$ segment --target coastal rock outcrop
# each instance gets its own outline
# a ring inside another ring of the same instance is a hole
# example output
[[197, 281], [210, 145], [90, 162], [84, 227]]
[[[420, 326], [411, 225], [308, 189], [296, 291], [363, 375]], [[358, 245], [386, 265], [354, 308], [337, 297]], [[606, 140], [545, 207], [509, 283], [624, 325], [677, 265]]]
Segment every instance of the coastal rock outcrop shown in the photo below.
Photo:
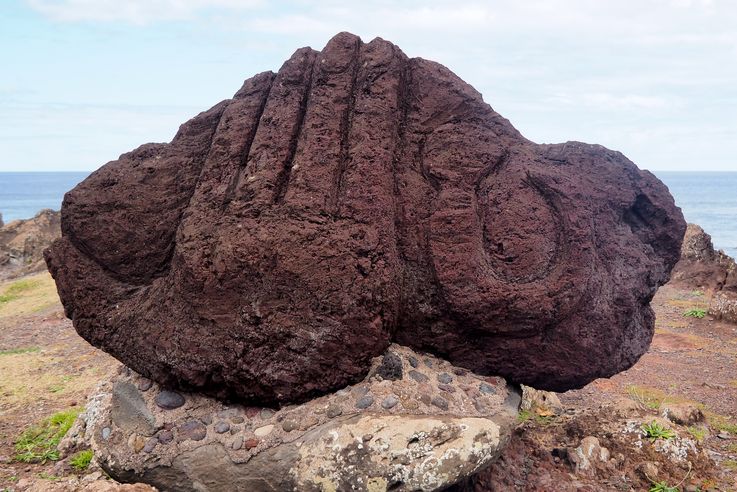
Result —
[[147, 144], [102, 167], [66, 195], [62, 209], [62, 236], [45, 255], [68, 315], [83, 338], [159, 384], [262, 404], [300, 402], [364, 379], [372, 360], [394, 342], [435, 354], [478, 374], [497, 375], [541, 389], [563, 391], [628, 368], [646, 351], [652, 337], [654, 318], [649, 302], [678, 259], [685, 223], [666, 187], [650, 173], [640, 170], [619, 152], [577, 142], [541, 146], [526, 139], [484, 101], [479, 93], [440, 64], [407, 56], [396, 46], [379, 38], [367, 43], [341, 32], [321, 51], [301, 48], [275, 73], [265, 72], [248, 79], [235, 95], [185, 123], [170, 144]]
[[[520, 389], [507, 385], [503, 378], [479, 376], [433, 356], [420, 354], [393, 344], [383, 355], [374, 359], [365, 381], [299, 405], [291, 405], [278, 410], [229, 404], [197, 394], [179, 393], [179, 406], [162, 405], [162, 400], [171, 401], [171, 392], [125, 368], [94, 395], [70, 435], [93, 448], [96, 461], [115, 479], [126, 482], [145, 482], [163, 490], [216, 492], [237, 489], [251, 492], [296, 490], [303, 491], [436, 491], [465, 480], [494, 461], [510, 437], [521, 399]], [[391, 380], [380, 376], [388, 360], [399, 369]]]
[[22, 220], [15, 220], [3, 225], [0, 215], [0, 279], [19, 276], [39, 271], [43, 271], [46, 267], [43, 256], [43, 252], [55, 240], [61, 236], [60, 222], [61, 212], [45, 209], [37, 213], [33, 218]]

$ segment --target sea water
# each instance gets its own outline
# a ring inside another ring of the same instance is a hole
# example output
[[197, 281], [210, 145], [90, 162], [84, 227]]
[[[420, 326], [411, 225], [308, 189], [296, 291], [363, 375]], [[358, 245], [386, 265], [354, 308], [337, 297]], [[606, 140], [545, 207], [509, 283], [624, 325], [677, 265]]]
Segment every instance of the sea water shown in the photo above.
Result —
[[[712, 236], [715, 247], [723, 249], [733, 257], [737, 257], [737, 172], [656, 172], [655, 174], [668, 186], [677, 203], [682, 209], [687, 221], [699, 224]], [[43, 208], [59, 209], [64, 193], [88, 176], [86, 172], [17, 173], [0, 173], [0, 211], [6, 223], [15, 219], [30, 218]]]

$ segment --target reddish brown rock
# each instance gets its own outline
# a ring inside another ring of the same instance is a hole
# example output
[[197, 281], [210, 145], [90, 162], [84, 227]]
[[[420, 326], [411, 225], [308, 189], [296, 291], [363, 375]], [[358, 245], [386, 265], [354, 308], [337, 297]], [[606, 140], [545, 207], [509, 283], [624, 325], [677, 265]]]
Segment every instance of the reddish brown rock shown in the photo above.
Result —
[[62, 211], [62, 238], [48, 250], [47, 261], [68, 314], [83, 337], [158, 383], [266, 404], [303, 400], [363, 378], [373, 358], [394, 341], [436, 354], [480, 374], [499, 374], [541, 389], [566, 390], [629, 367], [646, 351], [653, 332], [653, 314], [648, 303], [677, 260], [686, 223], [665, 186], [615, 151], [578, 142], [541, 146], [528, 141], [486, 104], [475, 90], [438, 63], [406, 57], [397, 47], [379, 38], [367, 44], [345, 32], [332, 39], [322, 52], [301, 48], [275, 74], [266, 72], [247, 80], [237, 94], [184, 124], [170, 144], [148, 144], [107, 164], [66, 195]]

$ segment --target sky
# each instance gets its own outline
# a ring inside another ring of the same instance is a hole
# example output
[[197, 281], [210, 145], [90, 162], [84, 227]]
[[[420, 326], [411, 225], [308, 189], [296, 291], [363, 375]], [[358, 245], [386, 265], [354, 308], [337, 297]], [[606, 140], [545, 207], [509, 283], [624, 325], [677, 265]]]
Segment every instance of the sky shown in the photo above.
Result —
[[169, 142], [182, 122], [222, 100], [231, 97], [246, 78], [266, 70], [275, 70], [300, 46], [320, 49], [339, 31], [351, 31], [367, 42], [378, 36], [398, 44], [405, 53], [441, 62], [481, 92], [488, 103], [534, 142], [551, 143], [575, 140], [600, 144], [622, 152], [642, 168], [653, 170], [737, 171], [737, 8], [733, 0], [498, 0], [482, 2], [351, 0], [272, 2], [258, 0], [2, 0], [0, 10], [0, 171], [90, 171], [146, 142]]

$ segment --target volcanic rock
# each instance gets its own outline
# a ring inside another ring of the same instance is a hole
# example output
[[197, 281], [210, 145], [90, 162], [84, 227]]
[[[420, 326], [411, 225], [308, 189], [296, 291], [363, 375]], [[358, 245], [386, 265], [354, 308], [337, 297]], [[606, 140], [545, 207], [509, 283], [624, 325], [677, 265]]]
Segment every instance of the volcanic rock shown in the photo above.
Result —
[[577, 142], [541, 146], [526, 139], [484, 101], [479, 93], [440, 64], [406, 56], [397, 46], [378, 38], [368, 43], [342, 32], [321, 51], [298, 49], [276, 74], [267, 71], [247, 80], [236, 94], [184, 124], [170, 144], [146, 144], [101, 168], [64, 196], [61, 237], [45, 256], [68, 315], [83, 338], [159, 384], [268, 405], [302, 401], [364, 378], [372, 359], [394, 342], [436, 354], [477, 374], [498, 374], [540, 389], [563, 391], [628, 368], [646, 351], [653, 333], [654, 317], [649, 302], [678, 259], [685, 223], [666, 187], [650, 173], [640, 170], [619, 152]]
[[60, 223], [60, 213], [49, 209], [43, 209], [32, 218], [15, 220], [3, 225], [0, 215], [0, 279], [16, 277], [44, 270], [43, 251], [55, 240], [61, 236]]
[[672, 283], [695, 289], [702, 289], [714, 292], [723, 290], [737, 292], [737, 262], [722, 250], [716, 250], [713, 245], [711, 236], [698, 225], [694, 224], [688, 224], [684, 238], [679, 262], [675, 266], [672, 273]]
[[[97, 462], [115, 479], [128, 482], [144, 482], [168, 491], [230, 491], [236, 488], [252, 492], [350, 490], [436, 491], [465, 480], [494, 461], [512, 435], [521, 398], [520, 391], [500, 378], [493, 378], [499, 393], [495, 395], [476, 395], [470, 390], [488, 378], [468, 372], [454, 381], [460, 391], [446, 397], [444, 408], [421, 402], [426, 390], [411, 378], [383, 379], [372, 372], [359, 384], [367, 393], [348, 387], [299, 405], [292, 405], [267, 414], [267, 419], [238, 404], [229, 404], [198, 394], [187, 394], [183, 406], [173, 410], [164, 410], [157, 405], [155, 396], [165, 390], [156, 384], [135, 398], [145, 401], [146, 412], [155, 417], [154, 439], [142, 434], [139, 427], [115, 409], [115, 386], [135, 389], [141, 377], [131, 372], [123, 372], [103, 384], [95, 393], [70, 433], [79, 437], [77, 446], [92, 447]], [[408, 357], [417, 355], [405, 347], [391, 345], [391, 351], [404, 367], [409, 367]], [[434, 359], [434, 368], [424, 369], [433, 380], [442, 372], [454, 369], [446, 360]], [[379, 402], [392, 401], [392, 405], [374, 405], [367, 409], [357, 407], [356, 400], [372, 394]], [[377, 369], [381, 362], [381, 356], [372, 360], [372, 369]], [[229, 432], [220, 432], [223, 422], [229, 426]], [[336, 406], [343, 409], [337, 414], [328, 410]], [[146, 441], [146, 446], [138, 447], [134, 443]]]

